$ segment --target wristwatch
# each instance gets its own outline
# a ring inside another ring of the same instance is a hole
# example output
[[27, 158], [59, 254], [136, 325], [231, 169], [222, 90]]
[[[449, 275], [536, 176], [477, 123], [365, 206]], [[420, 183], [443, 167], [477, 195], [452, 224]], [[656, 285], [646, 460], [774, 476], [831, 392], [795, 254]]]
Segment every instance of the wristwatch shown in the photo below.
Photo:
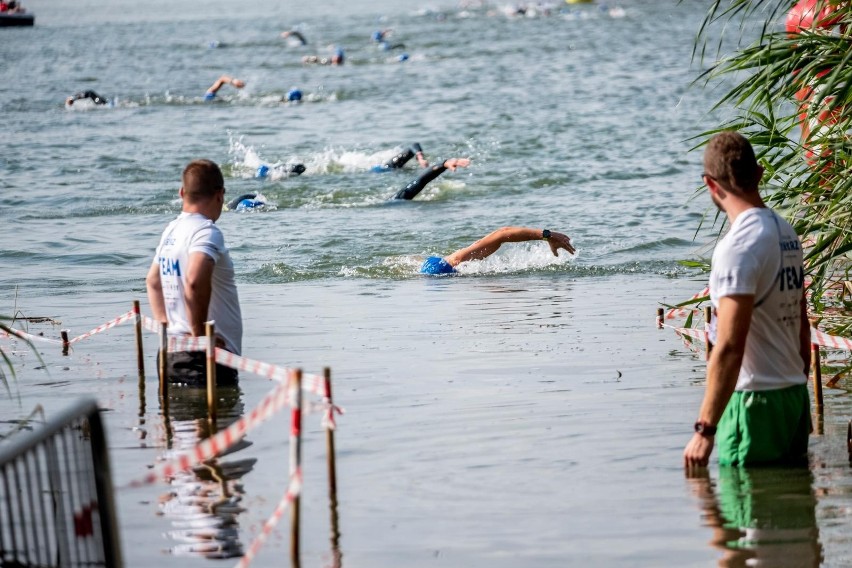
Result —
[[547, 238], [548, 240], [551, 236], [551, 231], [548, 229], [543, 229], [541, 238], [546, 240]]
[[695, 432], [705, 437], [711, 437], [715, 435], [717, 430], [716, 426], [711, 425], [705, 421], [697, 421], [694, 425]]

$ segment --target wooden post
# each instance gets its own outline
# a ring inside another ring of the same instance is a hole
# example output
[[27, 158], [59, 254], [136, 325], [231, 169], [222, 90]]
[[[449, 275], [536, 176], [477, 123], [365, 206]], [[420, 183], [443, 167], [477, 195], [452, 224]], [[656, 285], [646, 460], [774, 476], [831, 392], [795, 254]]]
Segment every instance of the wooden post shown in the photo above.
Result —
[[812, 371], [815, 409], [817, 413], [822, 413], [823, 405], [820, 352], [818, 344], [811, 343], [811, 347]]
[[[301, 387], [302, 369], [297, 369], [290, 374], [291, 381], [290, 386], [292, 408], [291, 413], [290, 456], [289, 472], [291, 480], [294, 475], [301, 475], [301, 429], [302, 391]], [[300, 568], [300, 551], [299, 547], [300, 531], [300, 496], [296, 495], [293, 501], [291, 511], [291, 564], [293, 568]]]
[[159, 367], [160, 388], [160, 392], [164, 399], [166, 399], [168, 390], [168, 364], [167, 366], [168, 339], [167, 330], [168, 324], [162, 321], [160, 329]]
[[[326, 434], [327, 448], [328, 476], [330, 505], [331, 521], [331, 535], [332, 553], [336, 559], [339, 555], [339, 520], [337, 508], [336, 465], [336, 460], [334, 432], [331, 421], [327, 426]], [[326, 398], [329, 405], [329, 421], [333, 420], [334, 413], [333, 399], [331, 385], [331, 371], [329, 367], [324, 367], [324, 379]]]
[[142, 330], [142, 325], [140, 303], [138, 300], [133, 300], [133, 312], [135, 315], [135, 330], [137, 354], [137, 364], [140, 387], [144, 385], [145, 378], [144, 363], [144, 354]]
[[68, 330], [61, 330], [60, 332], [62, 343], [62, 355], [66, 356], [68, 355], [70, 343], [69, 344]]
[[216, 349], [214, 329], [214, 323], [207, 321], [205, 327], [207, 342], [207, 358], [206, 362], [207, 372], [207, 394], [208, 412], [211, 425], [215, 428], [217, 420], [217, 394], [216, 375], [215, 352]]
[[705, 306], [704, 310], [705, 326], [705, 333], [706, 331], [705, 340], [706, 356], [706, 360], [709, 360], [713, 345], [710, 340], [709, 330], [712, 314], [712, 306]]
[[657, 317], [656, 321], [658, 330], [659, 329], [663, 329], [664, 313], [664, 308], [657, 308]]

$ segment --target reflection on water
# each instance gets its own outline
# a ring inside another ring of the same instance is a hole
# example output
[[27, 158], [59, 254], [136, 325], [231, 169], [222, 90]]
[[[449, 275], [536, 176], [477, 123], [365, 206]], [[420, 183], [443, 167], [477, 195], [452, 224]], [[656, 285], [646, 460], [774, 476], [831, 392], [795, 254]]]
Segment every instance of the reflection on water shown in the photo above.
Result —
[[809, 468], [751, 468], [720, 467], [718, 480], [715, 484], [706, 470], [701, 476], [689, 479], [691, 489], [701, 502], [705, 524], [713, 529], [711, 545], [722, 552], [718, 565], [726, 567], [763, 566], [818, 567], [823, 559], [816, 517], [816, 499], [813, 489], [813, 475]]
[[[239, 515], [245, 510], [240, 506], [245, 491], [239, 480], [254, 467], [255, 459], [234, 460], [224, 461], [221, 457], [248, 447], [252, 443], [242, 439], [229, 450], [188, 470], [178, 473], [169, 480], [172, 489], [160, 498], [161, 514], [171, 519], [173, 529], [167, 535], [177, 543], [170, 549], [174, 554], [200, 556], [211, 558], [228, 558], [242, 556], [243, 548], [239, 533]], [[213, 426], [208, 419], [206, 390], [202, 388], [172, 386], [169, 390], [168, 414], [171, 436], [171, 449], [164, 454], [164, 458], [169, 459], [193, 448], [201, 441], [239, 419], [244, 412], [240, 387], [218, 387], [218, 404], [217, 423]]]

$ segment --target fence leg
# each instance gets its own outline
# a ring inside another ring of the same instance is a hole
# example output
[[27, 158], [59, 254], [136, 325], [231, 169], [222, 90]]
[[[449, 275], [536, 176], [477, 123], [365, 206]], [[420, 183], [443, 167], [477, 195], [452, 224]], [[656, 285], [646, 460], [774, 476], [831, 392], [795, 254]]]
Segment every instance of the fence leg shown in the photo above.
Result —
[[166, 400], [168, 391], [168, 372], [167, 357], [168, 347], [167, 324], [168, 323], [162, 322], [160, 329], [159, 367], [160, 389], [161, 396]]
[[216, 376], [215, 353], [216, 347], [215, 343], [214, 322], [206, 322], [205, 327], [207, 342], [207, 394], [208, 412], [211, 425], [215, 431], [217, 419], [217, 393]]
[[135, 316], [135, 330], [137, 354], [137, 364], [140, 386], [144, 384], [145, 377], [144, 364], [144, 353], [142, 327], [140, 304], [139, 300], [133, 300], [133, 312]]
[[814, 394], [815, 411], [818, 413], [822, 413], [823, 407], [823, 400], [821, 372], [821, 366], [819, 346], [812, 343], [811, 346], [812, 371]]
[[[292, 400], [290, 446], [290, 480], [295, 475], [301, 475], [301, 433], [302, 411], [302, 391], [301, 387], [302, 369], [296, 369], [291, 375], [290, 391], [292, 395]], [[300, 495], [296, 495], [292, 503], [291, 514], [291, 567], [300, 568], [300, 550], [299, 546], [300, 532]]]
[[[335, 448], [334, 431], [330, 423], [326, 431], [328, 470], [329, 493], [331, 520], [331, 537], [332, 553], [335, 560], [334, 566], [339, 565], [339, 521], [337, 505], [336, 472], [336, 457]], [[329, 405], [329, 415], [333, 419], [333, 399], [331, 385], [331, 370], [327, 366], [324, 370], [324, 378], [326, 398]]]
[[850, 420], [847, 430], [847, 447], [849, 458], [850, 464], [852, 464], [852, 420]]
[[706, 331], [705, 340], [706, 356], [706, 360], [709, 360], [710, 356], [713, 346], [710, 340], [709, 330], [712, 314], [712, 306], [705, 306], [704, 310], [705, 324], [705, 333]]

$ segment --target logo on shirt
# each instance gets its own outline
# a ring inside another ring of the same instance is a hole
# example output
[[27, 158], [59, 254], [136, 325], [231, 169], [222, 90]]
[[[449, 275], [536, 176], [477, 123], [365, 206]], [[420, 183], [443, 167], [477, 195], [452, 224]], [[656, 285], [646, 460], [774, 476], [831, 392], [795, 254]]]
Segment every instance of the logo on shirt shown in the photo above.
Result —
[[158, 259], [160, 267], [160, 273], [164, 276], [174, 276], [181, 277], [181, 270], [179, 260], [165, 257], [159, 257]]
[[799, 267], [798, 272], [796, 267], [789, 266], [780, 268], [778, 279], [779, 281], [780, 291], [798, 289], [802, 289], [804, 282], [804, 275], [803, 268]]

